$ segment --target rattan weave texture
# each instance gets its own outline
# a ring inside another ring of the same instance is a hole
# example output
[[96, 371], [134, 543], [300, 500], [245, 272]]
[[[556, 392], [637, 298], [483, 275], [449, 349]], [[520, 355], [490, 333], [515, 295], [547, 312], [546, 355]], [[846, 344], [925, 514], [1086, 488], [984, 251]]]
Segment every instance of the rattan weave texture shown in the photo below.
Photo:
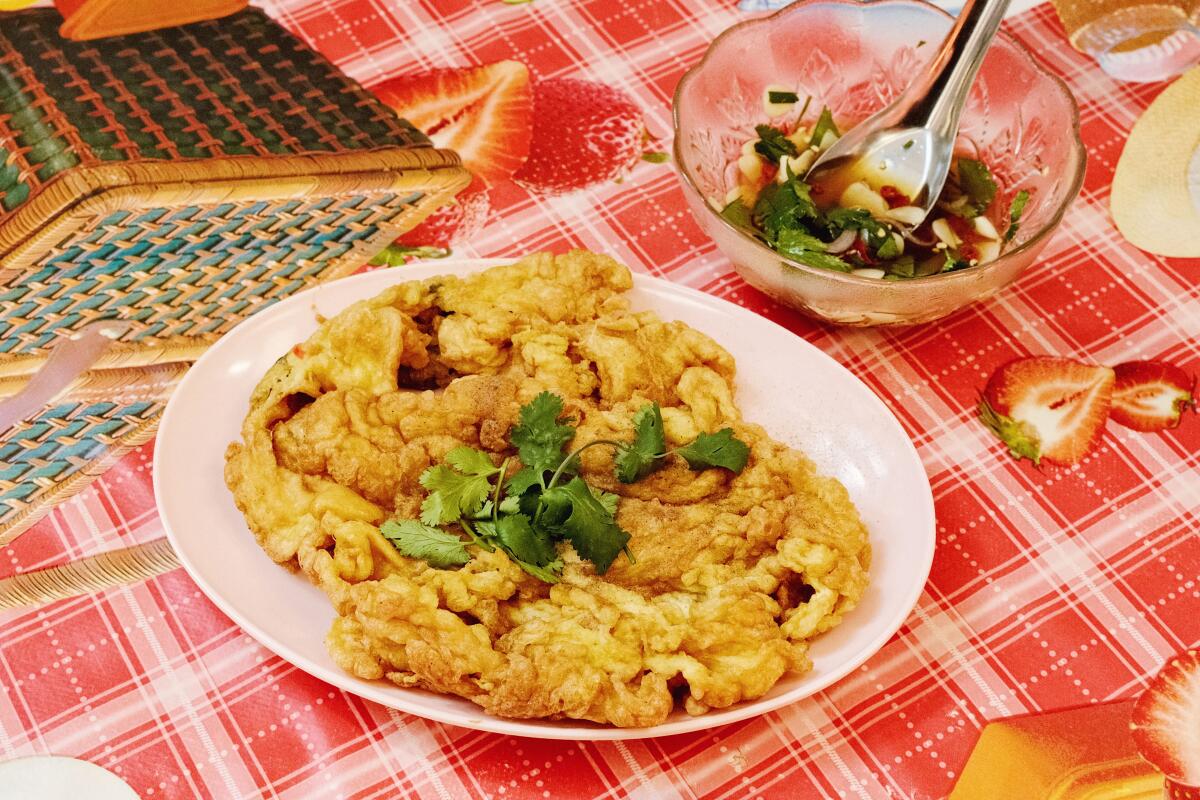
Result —
[[0, 395], [16, 392], [62, 338], [86, 323], [116, 317], [135, 324], [69, 392], [36, 416], [0, 434], [0, 544], [20, 532], [56, 503], [80, 489], [122, 452], [152, 435], [170, 389], [187, 364], [246, 316], [317, 281], [347, 274], [462, 188], [470, 180], [454, 153], [434, 149], [428, 139], [338, 69], [259, 10], [163, 30], [84, 42], [65, 41], [56, 31], [61, 20], [52, 8], [0, 14]]

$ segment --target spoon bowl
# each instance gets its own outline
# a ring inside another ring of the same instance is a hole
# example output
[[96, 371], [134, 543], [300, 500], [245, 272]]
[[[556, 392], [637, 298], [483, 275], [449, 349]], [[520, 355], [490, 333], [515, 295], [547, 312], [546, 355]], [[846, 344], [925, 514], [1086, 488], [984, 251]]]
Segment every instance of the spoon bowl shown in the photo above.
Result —
[[900, 228], [912, 231], [936, 205], [948, 177], [959, 131], [959, 121], [971, 87], [1011, 0], [968, 0], [935, 57], [897, 99], [848, 132], [818, 157], [805, 176], [806, 183], [823, 187], [824, 196], [839, 196], [846, 186], [861, 180], [877, 191], [884, 185], [894, 186], [910, 198], [911, 205], [925, 212], [918, 218], [891, 220]]

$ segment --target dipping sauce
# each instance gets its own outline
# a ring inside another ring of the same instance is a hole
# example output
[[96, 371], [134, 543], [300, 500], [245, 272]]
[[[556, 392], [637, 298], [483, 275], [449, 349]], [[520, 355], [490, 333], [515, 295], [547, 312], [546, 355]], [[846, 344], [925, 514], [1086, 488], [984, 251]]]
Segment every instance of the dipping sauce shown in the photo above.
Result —
[[[884, 165], [857, 164], [852, 170], [836, 170], [837, 183], [810, 184], [802, 180], [818, 156], [841, 136], [828, 107], [809, 123], [804, 123], [808, 102], [791, 126], [756, 125], [756, 137], [745, 142], [736, 163], [736, 178], [720, 208], [723, 217], [789, 258], [809, 266], [883, 280], [900, 280], [971, 268], [996, 259], [1012, 239], [1029, 196], [1024, 190], [1016, 192], [1006, 213], [997, 207], [997, 186], [987, 165], [978, 160], [956, 154], [946, 184], [929, 216], [917, 205], [901, 175]], [[799, 100], [796, 93], [770, 86], [763, 95], [767, 116], [776, 116]]]

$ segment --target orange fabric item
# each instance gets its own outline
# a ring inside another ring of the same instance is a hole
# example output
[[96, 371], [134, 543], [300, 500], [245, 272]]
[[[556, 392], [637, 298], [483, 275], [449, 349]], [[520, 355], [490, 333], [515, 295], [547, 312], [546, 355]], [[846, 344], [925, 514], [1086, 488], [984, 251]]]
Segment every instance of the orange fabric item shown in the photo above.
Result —
[[166, 3], [161, 0], [54, 0], [56, 8], [65, 17], [59, 33], [66, 38], [79, 41], [127, 34], [175, 26], [227, 16], [245, 8], [250, 0], [191, 0], [179, 3]]

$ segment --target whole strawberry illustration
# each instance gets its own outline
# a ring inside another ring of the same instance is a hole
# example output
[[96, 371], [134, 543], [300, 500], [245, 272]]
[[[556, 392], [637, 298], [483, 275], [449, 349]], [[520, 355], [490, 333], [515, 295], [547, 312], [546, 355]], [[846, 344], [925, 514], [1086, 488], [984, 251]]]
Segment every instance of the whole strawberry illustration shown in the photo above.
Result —
[[629, 96], [616, 88], [588, 81], [570, 78], [553, 78], [534, 82], [533, 129], [528, 158], [514, 175], [514, 180], [534, 193], [561, 194], [619, 178], [641, 157], [646, 131], [641, 111]]

